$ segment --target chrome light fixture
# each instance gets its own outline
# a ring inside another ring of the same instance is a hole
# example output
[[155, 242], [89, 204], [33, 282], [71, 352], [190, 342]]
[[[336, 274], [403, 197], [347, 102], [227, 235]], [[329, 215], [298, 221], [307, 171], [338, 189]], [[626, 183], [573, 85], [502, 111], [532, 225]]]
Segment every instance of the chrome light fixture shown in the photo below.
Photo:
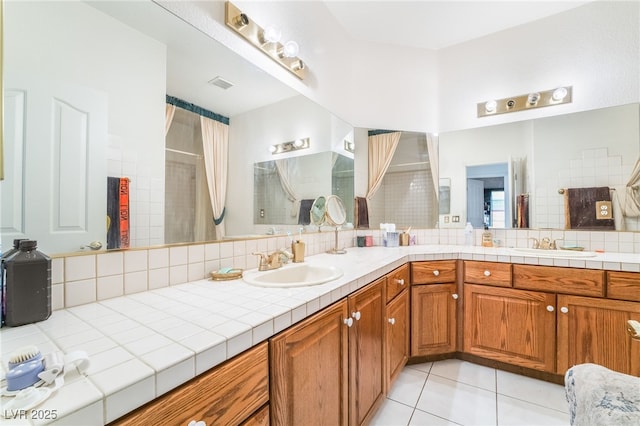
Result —
[[526, 94], [495, 100], [491, 100], [483, 102], [477, 104], [477, 117], [482, 117], [505, 113], [563, 104], [572, 102], [572, 86], [565, 86], [554, 89]]
[[263, 28], [252, 20], [236, 6], [228, 1], [225, 4], [225, 24], [246, 40], [300, 79], [304, 79], [306, 72], [306, 64], [298, 57], [299, 47], [295, 41], [289, 41], [284, 44], [280, 43], [281, 34], [281, 30], [271, 24]]
[[293, 141], [286, 142], [279, 144], [271, 145], [268, 150], [273, 154], [279, 154], [283, 153], [297, 151], [295, 150], [308, 149], [310, 146], [310, 138], [302, 138], [301, 139], [297, 139]]

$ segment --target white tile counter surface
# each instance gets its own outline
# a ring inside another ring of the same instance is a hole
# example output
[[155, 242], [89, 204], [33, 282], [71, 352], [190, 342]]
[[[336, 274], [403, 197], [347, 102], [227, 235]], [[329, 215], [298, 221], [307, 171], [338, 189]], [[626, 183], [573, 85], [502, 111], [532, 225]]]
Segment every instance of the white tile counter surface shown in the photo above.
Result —
[[[457, 246], [424, 245], [398, 248], [373, 247], [348, 249], [345, 255], [320, 254], [306, 258], [306, 264], [339, 266], [345, 273], [341, 278], [321, 285], [295, 288], [264, 288], [252, 286], [241, 280], [223, 281], [202, 280], [115, 298], [56, 311], [44, 322], [13, 328], [1, 328], [0, 336], [3, 376], [10, 353], [24, 345], [36, 344], [43, 354], [56, 350], [64, 351], [83, 350], [90, 354], [91, 366], [85, 375], [69, 371], [65, 377], [65, 385], [37, 408], [42, 412], [55, 409], [57, 423], [82, 425], [101, 424], [112, 421], [324, 308], [408, 261], [452, 259], [478, 260], [640, 272], [640, 254], [605, 253], [589, 258], [559, 258], [516, 255], [508, 249]], [[3, 419], [2, 424], [46, 424], [52, 420]]]

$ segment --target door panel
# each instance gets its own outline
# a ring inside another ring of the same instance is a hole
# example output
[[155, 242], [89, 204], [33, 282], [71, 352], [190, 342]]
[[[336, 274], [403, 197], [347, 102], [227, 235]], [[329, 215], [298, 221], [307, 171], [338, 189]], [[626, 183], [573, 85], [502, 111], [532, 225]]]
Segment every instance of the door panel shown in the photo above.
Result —
[[484, 181], [472, 179], [467, 179], [467, 222], [470, 222], [475, 229], [484, 229]]
[[[99, 241], [106, 245], [106, 193], [107, 185], [106, 161], [108, 105], [106, 94], [90, 89], [61, 83], [56, 85], [33, 78], [26, 74], [7, 84], [12, 86], [4, 95], [9, 102], [9, 115], [12, 119], [5, 123], [5, 132], [13, 136], [5, 142], [15, 161], [6, 161], [7, 173], [13, 180], [3, 182], [3, 192], [9, 183], [18, 185], [10, 196], [15, 203], [19, 200], [20, 172], [24, 178], [23, 195], [23, 204], [11, 205], [12, 213], [3, 225], [3, 242], [15, 238], [33, 238], [37, 236], [39, 249], [46, 252], [72, 252], [93, 241]], [[25, 222], [20, 225], [16, 217], [21, 213]]]

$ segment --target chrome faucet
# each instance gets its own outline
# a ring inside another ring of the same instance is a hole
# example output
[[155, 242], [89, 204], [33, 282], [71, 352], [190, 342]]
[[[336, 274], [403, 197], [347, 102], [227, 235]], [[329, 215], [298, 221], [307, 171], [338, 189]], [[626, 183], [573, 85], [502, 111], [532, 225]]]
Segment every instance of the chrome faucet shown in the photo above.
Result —
[[251, 254], [259, 256], [260, 260], [258, 268], [259, 271], [265, 271], [280, 268], [284, 264], [288, 263], [293, 257], [292, 253], [285, 249], [281, 249], [269, 254], [259, 253], [255, 252]]

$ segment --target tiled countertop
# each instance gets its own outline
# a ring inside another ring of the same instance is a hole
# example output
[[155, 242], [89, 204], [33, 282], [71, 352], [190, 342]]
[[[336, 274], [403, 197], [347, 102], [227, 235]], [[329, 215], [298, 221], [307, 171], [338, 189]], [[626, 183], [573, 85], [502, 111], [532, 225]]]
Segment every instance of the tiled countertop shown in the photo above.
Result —
[[[349, 248], [346, 255], [321, 254], [305, 258], [307, 263], [314, 265], [333, 265], [345, 271], [342, 277], [331, 282], [311, 287], [287, 288], [264, 288], [251, 286], [240, 280], [222, 282], [205, 280], [139, 293], [57, 311], [46, 321], [21, 327], [0, 329], [0, 338], [3, 370], [12, 351], [29, 344], [35, 344], [42, 352], [84, 350], [90, 355], [91, 365], [85, 375], [74, 372], [65, 374], [65, 385], [37, 408], [41, 412], [55, 412], [57, 418], [67, 424], [102, 424], [112, 421], [331, 304], [408, 261], [452, 259], [478, 260], [640, 272], [640, 254], [604, 253], [588, 258], [560, 258], [523, 255], [504, 248], [423, 245], [397, 248]], [[44, 424], [52, 420], [4, 419], [5, 424]]]

